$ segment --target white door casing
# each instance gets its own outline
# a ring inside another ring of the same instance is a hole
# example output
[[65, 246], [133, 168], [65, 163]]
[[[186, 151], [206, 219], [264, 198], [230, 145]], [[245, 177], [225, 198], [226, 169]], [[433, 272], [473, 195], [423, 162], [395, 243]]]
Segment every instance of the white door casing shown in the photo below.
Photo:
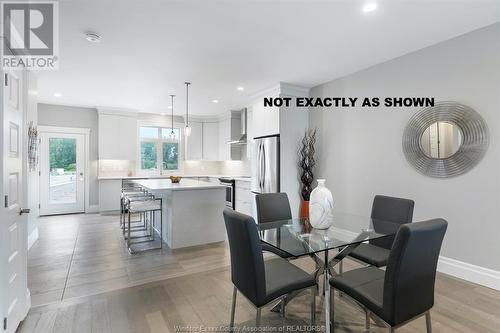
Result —
[[[40, 215], [48, 215], [74, 213], [81, 213], [85, 212], [88, 191], [86, 182], [88, 157], [86, 146], [87, 147], [88, 129], [55, 128], [46, 131], [45, 127], [41, 127], [40, 136]], [[76, 145], [76, 170], [70, 174], [58, 175], [50, 166], [50, 149], [52, 140], [66, 140]]]
[[0, 245], [0, 309], [2, 317], [1, 327], [4, 332], [15, 332], [18, 325], [25, 317], [30, 305], [29, 292], [27, 288], [27, 216], [20, 214], [23, 205], [24, 195], [25, 169], [23, 165], [23, 155], [25, 154], [24, 135], [26, 128], [24, 121], [26, 91], [24, 83], [26, 73], [19, 71], [14, 72], [2, 72], [3, 85], [2, 94], [2, 133], [0, 137], [2, 141], [3, 157], [0, 171], [2, 194], [0, 229], [1, 240]]

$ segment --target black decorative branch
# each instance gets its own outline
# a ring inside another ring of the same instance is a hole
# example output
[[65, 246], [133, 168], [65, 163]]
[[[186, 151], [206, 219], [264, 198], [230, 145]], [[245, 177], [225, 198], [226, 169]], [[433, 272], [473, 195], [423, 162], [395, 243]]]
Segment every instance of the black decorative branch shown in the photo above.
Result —
[[312, 185], [314, 178], [313, 171], [316, 163], [314, 157], [315, 152], [316, 134], [316, 129], [312, 130], [306, 131], [302, 140], [301, 145], [299, 152], [299, 166], [302, 170], [300, 179], [302, 183], [301, 194], [304, 201], [309, 201], [312, 189]]

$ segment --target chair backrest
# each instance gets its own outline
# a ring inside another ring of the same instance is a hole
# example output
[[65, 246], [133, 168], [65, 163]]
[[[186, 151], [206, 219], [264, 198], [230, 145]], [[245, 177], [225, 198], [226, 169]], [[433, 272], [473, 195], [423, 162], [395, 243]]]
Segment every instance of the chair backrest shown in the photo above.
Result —
[[[393, 232], [398, 230], [400, 225], [412, 222], [414, 206], [414, 201], [409, 199], [399, 198], [380, 195], [376, 195], [374, 198], [372, 207], [371, 218], [395, 223]], [[394, 236], [371, 240], [369, 243], [390, 250], [394, 240]]]
[[256, 207], [257, 211], [258, 223], [264, 223], [282, 220], [287, 220], [292, 218], [292, 216], [289, 202], [288, 197], [286, 193], [265, 193], [256, 195]]
[[235, 211], [231, 209], [225, 209], [223, 213], [229, 242], [231, 262], [231, 272], [232, 282], [243, 295], [249, 300], [255, 304], [260, 304], [264, 300], [266, 291], [265, 272], [262, 250], [256, 224], [252, 217]]
[[434, 289], [437, 264], [442, 243], [447, 227], [447, 222], [443, 219], [435, 219], [426, 221], [401, 225], [399, 229], [389, 256], [384, 282], [383, 303], [384, 312], [387, 316], [386, 321], [393, 326], [400, 324], [422, 314], [433, 307], [434, 301]]

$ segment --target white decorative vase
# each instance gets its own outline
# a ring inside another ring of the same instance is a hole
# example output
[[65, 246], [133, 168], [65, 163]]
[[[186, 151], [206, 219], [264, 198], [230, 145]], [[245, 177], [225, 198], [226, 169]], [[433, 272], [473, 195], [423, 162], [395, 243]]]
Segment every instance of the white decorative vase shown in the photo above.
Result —
[[310, 198], [310, 223], [314, 228], [321, 229], [326, 229], [330, 227], [333, 223], [333, 200], [332, 193], [325, 186], [325, 179], [317, 179], [318, 185], [311, 193]]

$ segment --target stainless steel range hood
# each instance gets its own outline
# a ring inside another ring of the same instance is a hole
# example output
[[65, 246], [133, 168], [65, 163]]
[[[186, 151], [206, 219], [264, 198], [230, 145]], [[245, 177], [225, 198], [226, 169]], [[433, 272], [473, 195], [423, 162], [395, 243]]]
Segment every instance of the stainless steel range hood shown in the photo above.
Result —
[[237, 140], [227, 142], [230, 144], [237, 145], [243, 145], [247, 144], [247, 110], [248, 109], [244, 108], [241, 111], [241, 135], [239, 139]]

